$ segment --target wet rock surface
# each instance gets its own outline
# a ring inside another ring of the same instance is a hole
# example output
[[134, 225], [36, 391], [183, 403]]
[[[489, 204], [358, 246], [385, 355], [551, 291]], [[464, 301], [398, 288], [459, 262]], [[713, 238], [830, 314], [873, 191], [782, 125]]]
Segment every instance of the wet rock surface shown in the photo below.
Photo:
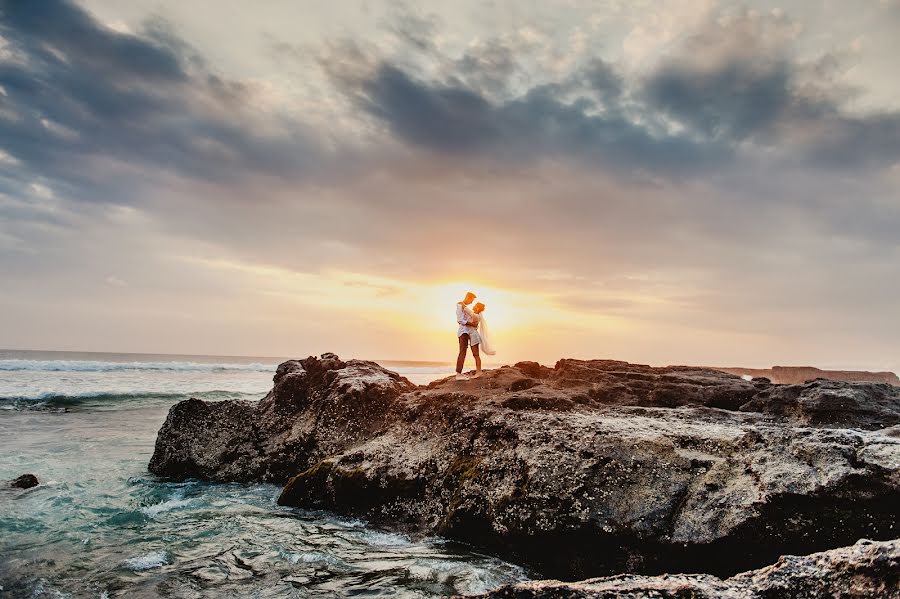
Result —
[[38, 486], [39, 482], [36, 476], [32, 474], [24, 474], [9, 481], [9, 486], [13, 488], [24, 489], [32, 488]]
[[646, 576], [622, 575], [573, 583], [554, 581], [540, 581], [507, 586], [477, 597], [488, 599], [651, 599], [757, 599], [886, 598], [900, 598], [900, 541], [876, 542], [864, 540], [852, 546], [806, 556], [785, 556], [772, 566], [740, 574], [724, 580], [708, 575], [680, 575]]
[[900, 527], [900, 388], [885, 384], [814, 381], [800, 385], [779, 385], [695, 367], [652, 367], [607, 360], [560, 360], [552, 369], [530, 361], [486, 372], [482, 378], [467, 381], [441, 380], [421, 388], [373, 363], [327, 355], [279, 365], [273, 390], [259, 403], [184, 401], [173, 407], [159, 434], [149, 469], [160, 476], [228, 481], [265, 481], [286, 483], [278, 502], [285, 505], [323, 508], [415, 534], [440, 534], [531, 566], [538, 574], [570, 580], [616, 573], [700, 572], [726, 576], [775, 562], [782, 554], [803, 554], [849, 545], [861, 538], [894, 539]]

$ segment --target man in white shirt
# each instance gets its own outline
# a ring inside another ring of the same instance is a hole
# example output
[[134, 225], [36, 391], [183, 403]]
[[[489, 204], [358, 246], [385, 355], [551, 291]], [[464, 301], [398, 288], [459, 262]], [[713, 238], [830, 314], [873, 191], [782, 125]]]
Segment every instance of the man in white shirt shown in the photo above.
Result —
[[468, 349], [471, 327], [477, 324], [477, 320], [468, 313], [466, 307], [472, 303], [476, 297], [474, 293], [468, 292], [463, 300], [456, 304], [456, 319], [459, 326], [457, 333], [459, 344], [459, 352], [456, 365], [456, 380], [466, 380], [467, 378], [462, 372]]

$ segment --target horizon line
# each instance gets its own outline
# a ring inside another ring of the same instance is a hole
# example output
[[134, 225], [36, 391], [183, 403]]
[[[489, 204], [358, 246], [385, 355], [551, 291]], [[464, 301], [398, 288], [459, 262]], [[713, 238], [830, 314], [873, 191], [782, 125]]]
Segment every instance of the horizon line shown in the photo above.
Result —
[[[295, 357], [252, 355], [155, 352], [79, 350], [35, 349], [0, 348], [0, 352], [62, 353], [69, 353], [144, 356], [201, 357], [212, 358], [264, 359], [278, 361], [301, 360], [307, 357], [317, 357], [330, 352], [324, 352], [303, 357]], [[769, 370], [777, 368], [812, 368], [824, 371], [851, 372], [867, 372], [875, 374], [887, 373], [898, 375], [895, 371], [887, 369], [868, 369], [837, 367], [823, 367], [810, 364], [796, 364], [792, 365], [774, 364], [767, 366], [714, 366], [698, 364], [672, 363], [654, 367], [690, 366], [715, 370], [726, 369]], [[454, 360], [417, 360], [402, 358], [350, 358], [369, 360], [377, 363], [400, 362], [415, 364], [433, 364], [452, 365]], [[560, 359], [599, 360], [609, 360], [635, 364], [641, 363], [611, 358], [558, 358], [554, 363]], [[496, 367], [513, 364], [506, 362], [499, 362], [489, 364]], [[534, 360], [540, 364], [544, 365], [540, 360]]]

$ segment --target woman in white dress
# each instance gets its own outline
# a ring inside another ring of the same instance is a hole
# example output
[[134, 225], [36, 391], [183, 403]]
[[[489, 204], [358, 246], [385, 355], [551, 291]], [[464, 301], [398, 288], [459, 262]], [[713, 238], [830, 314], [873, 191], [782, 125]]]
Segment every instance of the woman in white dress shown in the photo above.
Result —
[[473, 319], [477, 321], [474, 326], [469, 327], [469, 341], [476, 364], [476, 370], [475, 377], [479, 377], [482, 373], [481, 362], [481, 352], [487, 355], [492, 356], [496, 354], [496, 351], [492, 344], [486, 320], [483, 313], [485, 308], [484, 304], [479, 302], [474, 305], [471, 312], [472, 312]]

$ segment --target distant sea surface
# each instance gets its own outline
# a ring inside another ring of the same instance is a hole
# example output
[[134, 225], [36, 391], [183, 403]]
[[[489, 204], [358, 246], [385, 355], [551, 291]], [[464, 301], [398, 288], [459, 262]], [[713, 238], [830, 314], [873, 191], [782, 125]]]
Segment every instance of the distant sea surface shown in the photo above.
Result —
[[[358, 594], [399, 597], [435, 597], [449, 594], [481, 592], [527, 576], [522, 569], [439, 538], [414, 540], [323, 512], [282, 508], [275, 503], [280, 487], [270, 485], [211, 484], [198, 481], [174, 483], [159, 480], [146, 471], [157, 433], [171, 405], [190, 396], [208, 400], [240, 399], [259, 400], [270, 388], [278, 358], [20, 351], [0, 350], [0, 481], [33, 472], [42, 484], [25, 492], [0, 489], [0, 597], [337, 597]], [[450, 363], [378, 361], [420, 385], [453, 373]]]

